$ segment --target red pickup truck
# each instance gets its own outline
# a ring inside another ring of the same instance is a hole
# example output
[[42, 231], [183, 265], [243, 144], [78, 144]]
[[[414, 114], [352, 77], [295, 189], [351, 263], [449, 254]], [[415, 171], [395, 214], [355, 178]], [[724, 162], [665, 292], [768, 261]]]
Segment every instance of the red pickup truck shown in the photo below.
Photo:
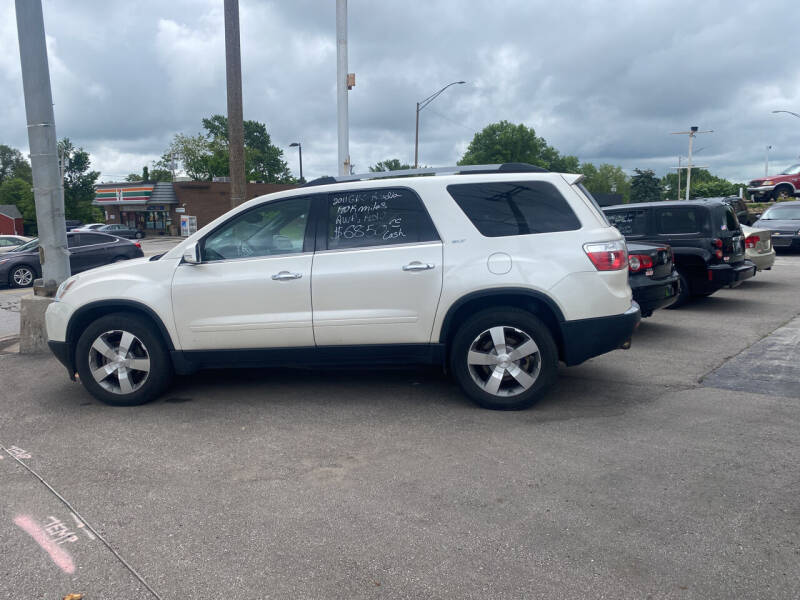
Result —
[[787, 200], [800, 193], [800, 163], [792, 166], [786, 169], [780, 174], [751, 180], [747, 189], [754, 201], [766, 201], [771, 199], [778, 200]]

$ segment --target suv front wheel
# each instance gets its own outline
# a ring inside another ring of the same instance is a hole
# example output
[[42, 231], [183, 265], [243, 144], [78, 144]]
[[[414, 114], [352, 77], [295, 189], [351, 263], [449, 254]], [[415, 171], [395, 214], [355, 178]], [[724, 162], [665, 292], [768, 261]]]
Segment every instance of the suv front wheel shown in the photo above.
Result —
[[503, 307], [479, 312], [460, 326], [453, 340], [450, 355], [451, 370], [464, 392], [482, 407], [497, 410], [518, 410], [528, 408], [540, 400], [556, 379], [558, 354], [550, 331], [542, 321], [529, 312], [514, 307]]
[[79, 338], [75, 350], [76, 366], [82, 384], [94, 397], [107, 404], [115, 406], [133, 406], [143, 404], [156, 398], [165, 390], [170, 381], [172, 372], [170, 358], [161, 337], [150, 322], [139, 316], [128, 313], [115, 313], [100, 318], [91, 323]]

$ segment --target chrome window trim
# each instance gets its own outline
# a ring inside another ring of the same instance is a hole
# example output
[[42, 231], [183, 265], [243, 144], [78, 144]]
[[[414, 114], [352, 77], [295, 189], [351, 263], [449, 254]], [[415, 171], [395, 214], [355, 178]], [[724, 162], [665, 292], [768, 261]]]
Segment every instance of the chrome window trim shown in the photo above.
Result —
[[341, 253], [346, 252], [358, 252], [382, 250], [387, 250], [395, 248], [408, 248], [434, 246], [443, 246], [443, 242], [440, 240], [430, 240], [432, 241], [420, 242], [411, 242], [400, 244], [384, 244], [368, 246], [362, 246], [351, 248], [339, 248], [333, 249], [317, 250], [315, 254]]

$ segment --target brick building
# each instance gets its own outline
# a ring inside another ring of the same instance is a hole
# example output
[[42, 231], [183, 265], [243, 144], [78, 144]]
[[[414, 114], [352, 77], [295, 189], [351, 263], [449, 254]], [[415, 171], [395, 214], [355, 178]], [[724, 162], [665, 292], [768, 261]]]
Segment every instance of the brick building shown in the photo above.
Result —
[[[184, 215], [196, 217], [199, 229], [230, 209], [230, 182], [187, 181], [171, 183], [163, 182], [156, 183], [134, 182], [96, 184], [93, 204], [103, 208], [106, 222], [122, 224], [145, 231], [149, 235], [180, 235], [180, 217]], [[246, 187], [246, 199], [296, 187], [289, 184], [248, 183]]]

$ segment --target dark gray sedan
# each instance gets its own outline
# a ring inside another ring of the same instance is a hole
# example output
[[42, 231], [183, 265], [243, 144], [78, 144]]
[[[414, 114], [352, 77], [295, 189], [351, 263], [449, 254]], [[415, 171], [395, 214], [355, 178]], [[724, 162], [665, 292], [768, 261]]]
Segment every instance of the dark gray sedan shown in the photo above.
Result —
[[121, 224], [108, 224], [97, 228], [96, 230], [105, 233], [121, 237], [141, 239], [145, 236], [145, 232], [143, 230], [133, 229]]
[[778, 250], [785, 250], [789, 249], [800, 250], [800, 201], [779, 202], [766, 210], [759, 220], [754, 223], [753, 227], [761, 229], [767, 229], [772, 231], [772, 247]]
[[[143, 257], [140, 243], [97, 232], [67, 232], [67, 241], [70, 257], [71, 274], [75, 274], [92, 268], [128, 259]], [[41, 276], [41, 267], [39, 259], [39, 244], [37, 238], [12, 251], [2, 255], [0, 259], [0, 284], [7, 284], [12, 287], [26, 287], [32, 285], [34, 279]]]

